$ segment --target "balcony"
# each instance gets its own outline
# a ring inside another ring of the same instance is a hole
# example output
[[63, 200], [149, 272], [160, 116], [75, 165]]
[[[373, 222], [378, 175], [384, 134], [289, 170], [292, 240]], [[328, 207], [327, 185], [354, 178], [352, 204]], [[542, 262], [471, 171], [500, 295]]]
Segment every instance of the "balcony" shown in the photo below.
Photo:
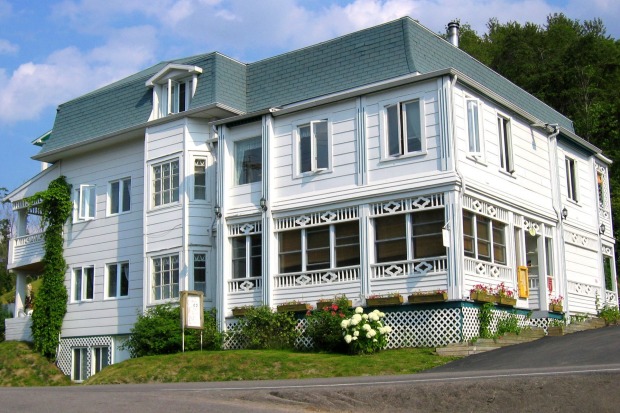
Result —
[[11, 239], [9, 247], [9, 252], [8, 269], [12, 269], [30, 266], [30, 265], [39, 263], [42, 261], [44, 253], [44, 234], [42, 231], [37, 233], [21, 236]]

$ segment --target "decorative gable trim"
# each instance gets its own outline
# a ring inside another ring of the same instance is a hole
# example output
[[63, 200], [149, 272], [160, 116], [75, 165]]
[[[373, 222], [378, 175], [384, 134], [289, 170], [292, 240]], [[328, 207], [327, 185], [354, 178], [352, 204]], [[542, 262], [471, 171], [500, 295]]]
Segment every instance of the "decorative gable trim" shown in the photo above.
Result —
[[162, 69], [153, 76], [146, 81], [145, 85], [148, 87], [153, 87], [157, 84], [165, 83], [169, 79], [176, 79], [192, 75], [201, 74], [203, 71], [203, 69], [197, 66], [190, 65], [174, 64], [168, 64]]

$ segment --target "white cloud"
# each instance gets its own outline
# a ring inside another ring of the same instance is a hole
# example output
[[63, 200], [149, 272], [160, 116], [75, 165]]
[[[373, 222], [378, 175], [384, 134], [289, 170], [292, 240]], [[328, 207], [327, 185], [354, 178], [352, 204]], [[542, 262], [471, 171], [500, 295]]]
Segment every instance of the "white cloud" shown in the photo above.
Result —
[[4, 39], [0, 39], [0, 55], [3, 54], [11, 54], [15, 53], [19, 50], [19, 46], [10, 42], [9, 41]]

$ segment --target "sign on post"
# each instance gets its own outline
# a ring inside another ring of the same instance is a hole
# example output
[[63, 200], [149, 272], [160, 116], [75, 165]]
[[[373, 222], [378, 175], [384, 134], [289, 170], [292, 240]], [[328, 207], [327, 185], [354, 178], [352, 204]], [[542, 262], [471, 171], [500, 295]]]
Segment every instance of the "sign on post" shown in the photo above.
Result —
[[201, 351], [202, 349], [202, 331], [204, 328], [204, 321], [203, 300], [204, 296], [203, 292], [197, 291], [181, 291], [180, 304], [182, 331], [182, 350], [184, 353], [185, 341], [185, 328], [196, 329], [201, 330]]

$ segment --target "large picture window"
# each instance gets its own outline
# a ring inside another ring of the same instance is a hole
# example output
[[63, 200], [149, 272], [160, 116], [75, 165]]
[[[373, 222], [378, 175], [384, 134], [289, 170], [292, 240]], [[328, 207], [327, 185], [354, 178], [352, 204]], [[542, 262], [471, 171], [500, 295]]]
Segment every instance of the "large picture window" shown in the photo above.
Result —
[[167, 162], [161, 163], [153, 166], [153, 206], [159, 206], [173, 203], [179, 201], [179, 160], [173, 160]]
[[464, 250], [466, 256], [477, 259], [503, 265], [506, 265], [506, 225], [502, 223], [480, 215], [464, 210], [463, 215]]
[[84, 301], [93, 300], [94, 294], [94, 266], [88, 266], [86, 267], [82, 267], [74, 268], [73, 293], [73, 300], [77, 302]]
[[445, 256], [446, 252], [443, 245], [442, 230], [444, 223], [444, 208], [415, 211], [407, 214], [389, 215], [375, 218], [374, 222], [375, 232], [375, 257], [377, 263], [422, 259], [425, 258]]
[[179, 256], [176, 254], [157, 257], [152, 258], [153, 282], [153, 296], [154, 300], [174, 299], [179, 297]]
[[235, 184], [240, 185], [256, 182], [260, 182], [262, 178], [262, 160], [261, 137], [259, 136], [253, 138], [235, 142]]
[[346, 267], [359, 265], [360, 261], [359, 228], [359, 221], [349, 221], [341, 223], [280, 232], [279, 237], [279, 273], [287, 273]]
[[314, 121], [309, 124], [299, 127], [298, 131], [299, 135], [299, 172], [301, 173], [324, 170], [329, 168], [329, 152], [328, 123], [326, 119], [319, 121]]
[[399, 103], [392, 105], [386, 107], [386, 121], [387, 151], [389, 156], [398, 156], [410, 153], [422, 152], [425, 148], [422, 132], [423, 126], [421, 110], [421, 104], [419, 100]]

